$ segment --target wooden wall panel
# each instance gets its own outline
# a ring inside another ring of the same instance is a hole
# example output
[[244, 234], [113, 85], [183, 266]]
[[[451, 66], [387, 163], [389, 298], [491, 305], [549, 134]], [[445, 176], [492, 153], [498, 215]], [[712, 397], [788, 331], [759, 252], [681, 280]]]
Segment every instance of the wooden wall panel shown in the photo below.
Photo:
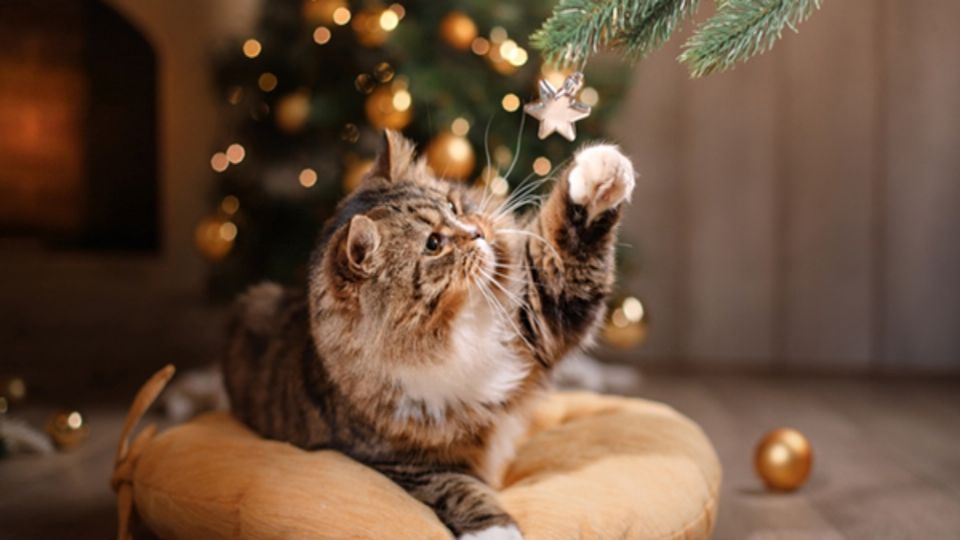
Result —
[[[630, 272], [621, 271], [620, 278], [626, 281], [624, 288], [635, 292], [644, 302], [652, 321], [648, 339], [639, 352], [649, 361], [673, 364], [680, 356], [684, 311], [677, 307], [684, 303], [685, 286], [683, 279], [685, 235], [683, 203], [679, 172], [685, 155], [683, 140], [684, 126], [677, 121], [681, 114], [684, 101], [682, 91], [688, 86], [686, 73], [674, 61], [675, 52], [666, 47], [637, 66], [632, 81], [632, 91], [623, 104], [622, 121], [613, 126], [614, 136], [634, 162], [639, 176], [632, 203], [627, 210], [622, 228], [621, 241]], [[632, 359], [636, 355], [631, 351], [623, 355]]]
[[884, 286], [886, 298], [885, 320], [881, 332], [882, 366], [889, 369], [960, 370], [960, 36], [955, 29], [960, 17], [960, 3], [949, 0], [926, 1], [918, 4], [902, 0], [884, 2], [886, 104], [884, 221], [886, 248], [882, 261], [886, 268]]
[[727, 73], [692, 81], [674, 59], [683, 36], [639, 65], [616, 134], [636, 160], [641, 179], [623, 231], [638, 264], [628, 276], [630, 289], [642, 295], [651, 313], [650, 340], [639, 350], [623, 357], [643, 356], [646, 363], [717, 368], [763, 367], [846, 372], [960, 370], [960, 35], [951, 28], [960, 17], [958, 4], [946, 0], [912, 3], [905, 0], [829, 2], [794, 34], [788, 32], [773, 51]]
[[845, 2], [829, 2], [794, 34], [787, 34], [779, 46], [783, 61], [776, 66], [780, 80], [781, 113], [778, 119], [782, 157], [782, 239], [783, 330], [780, 354], [787, 363], [799, 366], [835, 369], [864, 369], [870, 364], [874, 314], [872, 254], [873, 186], [879, 169], [874, 134], [877, 128], [876, 24], [878, 8], [873, 0], [853, 0]]
[[773, 64], [776, 59], [768, 55], [728, 72], [690, 83], [682, 119], [686, 128], [682, 164], [682, 180], [687, 209], [687, 304], [679, 307], [687, 311], [684, 353], [704, 364], [765, 366], [773, 357], [774, 292], [775, 268], [774, 192], [776, 188], [775, 87]]

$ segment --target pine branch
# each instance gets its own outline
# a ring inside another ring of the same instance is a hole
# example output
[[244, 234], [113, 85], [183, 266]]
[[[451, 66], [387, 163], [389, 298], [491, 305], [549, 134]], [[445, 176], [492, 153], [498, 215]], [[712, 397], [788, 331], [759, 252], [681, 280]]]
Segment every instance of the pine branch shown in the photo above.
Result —
[[560, 0], [552, 15], [531, 38], [532, 45], [541, 51], [548, 62], [563, 66], [579, 66], [600, 49], [609, 48], [621, 51], [632, 59], [638, 59], [653, 51], [667, 40], [683, 18], [695, 10], [700, 0]]
[[700, 0], [660, 0], [649, 2], [649, 9], [641, 14], [639, 24], [625, 31], [620, 42], [630, 58], [635, 61], [652, 52], [666, 42], [685, 17], [695, 12]]
[[687, 41], [678, 60], [688, 66], [692, 77], [697, 78], [716, 72], [727, 70], [737, 63], [769, 50], [780, 37], [785, 26], [795, 31], [797, 25], [807, 19], [815, 9], [819, 9], [822, 0], [720, 0], [717, 13], [699, 28], [695, 34]]

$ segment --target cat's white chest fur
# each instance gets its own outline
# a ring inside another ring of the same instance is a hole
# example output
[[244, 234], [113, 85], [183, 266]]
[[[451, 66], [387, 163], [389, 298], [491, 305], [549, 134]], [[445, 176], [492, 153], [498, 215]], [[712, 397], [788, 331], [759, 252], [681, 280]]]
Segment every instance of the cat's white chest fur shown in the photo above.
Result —
[[[396, 410], [397, 418], [442, 423], [450, 411], [462, 408], [479, 410], [485, 406], [504, 402], [517, 389], [529, 372], [529, 366], [505, 344], [505, 332], [483, 300], [472, 300], [455, 321], [448, 350], [440, 352], [433, 362], [423, 365], [401, 367], [393, 374], [402, 394]], [[424, 410], [429, 418], [422, 418]]]

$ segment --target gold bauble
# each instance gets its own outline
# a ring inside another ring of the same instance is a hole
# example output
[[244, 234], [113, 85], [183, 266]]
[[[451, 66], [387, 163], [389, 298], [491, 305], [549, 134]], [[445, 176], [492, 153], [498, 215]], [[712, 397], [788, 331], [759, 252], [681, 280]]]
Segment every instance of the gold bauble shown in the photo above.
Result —
[[768, 489], [780, 491], [791, 491], [800, 487], [807, 479], [811, 471], [813, 459], [813, 451], [811, 443], [804, 435], [795, 429], [787, 428], [779, 428], [767, 433], [758, 444], [755, 451], [754, 462], [756, 471], [766, 485]]
[[298, 91], [282, 97], [277, 103], [275, 110], [275, 121], [278, 127], [283, 131], [287, 133], [295, 133], [301, 131], [304, 127], [309, 116], [310, 110], [310, 101], [309, 94], [305, 91]]
[[472, 146], [466, 138], [449, 132], [442, 132], [429, 143], [426, 152], [427, 163], [435, 174], [447, 179], [456, 180], [464, 180], [473, 172], [475, 165], [475, 154]]
[[647, 334], [648, 322], [648, 316], [647, 311], [643, 304], [635, 297], [626, 297], [615, 303], [609, 313], [603, 331], [604, 339], [615, 347], [622, 349], [632, 348], [643, 342]]
[[50, 417], [45, 427], [47, 433], [57, 447], [64, 450], [68, 450], [76, 447], [86, 439], [89, 433], [89, 429], [84, 420], [80, 412], [73, 410], [63, 410], [56, 413]]
[[469, 49], [473, 41], [477, 36], [477, 28], [473, 20], [463, 12], [457, 11], [452, 11], [443, 18], [440, 25], [440, 36], [446, 43], [452, 47], [463, 50]]
[[305, 0], [303, 6], [303, 11], [305, 19], [313, 24], [329, 24], [333, 23], [333, 14], [336, 9], [341, 8], [347, 8], [347, 0]]
[[375, 127], [382, 129], [387, 128], [397, 130], [401, 130], [409, 124], [412, 118], [412, 106], [409, 92], [404, 87], [382, 86], [372, 92], [367, 98], [365, 105], [365, 111], [369, 122]]
[[374, 162], [371, 160], [363, 160], [348, 155], [345, 164], [344, 173], [342, 179], [342, 185], [345, 193], [350, 193], [358, 187], [366, 175], [372, 167]]
[[209, 260], [218, 261], [224, 258], [232, 250], [237, 233], [236, 225], [230, 221], [216, 216], [211, 216], [203, 219], [199, 222], [195, 230], [195, 244], [202, 255]]

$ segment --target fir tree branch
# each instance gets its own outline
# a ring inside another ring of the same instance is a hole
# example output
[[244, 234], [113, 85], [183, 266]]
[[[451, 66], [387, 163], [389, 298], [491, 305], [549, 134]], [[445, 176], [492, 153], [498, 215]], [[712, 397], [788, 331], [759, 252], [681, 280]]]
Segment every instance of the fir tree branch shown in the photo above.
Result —
[[632, 61], [636, 61], [657, 49], [666, 42], [685, 17], [695, 12], [700, 0], [655, 0], [648, 3], [648, 9], [641, 13], [639, 24], [626, 30], [619, 42]]
[[634, 60], [638, 59], [653, 51], [668, 39], [684, 17], [695, 10], [699, 0], [560, 0], [554, 10], [553, 14], [531, 38], [532, 45], [541, 51], [548, 62], [563, 66], [582, 66], [588, 58], [602, 48], [618, 49]]
[[692, 77], [697, 78], [716, 72], [727, 70], [737, 63], [769, 50], [780, 37], [785, 26], [795, 31], [798, 24], [808, 18], [815, 9], [819, 9], [822, 0], [719, 0], [717, 13], [699, 28], [686, 43], [678, 60], [688, 66]]

